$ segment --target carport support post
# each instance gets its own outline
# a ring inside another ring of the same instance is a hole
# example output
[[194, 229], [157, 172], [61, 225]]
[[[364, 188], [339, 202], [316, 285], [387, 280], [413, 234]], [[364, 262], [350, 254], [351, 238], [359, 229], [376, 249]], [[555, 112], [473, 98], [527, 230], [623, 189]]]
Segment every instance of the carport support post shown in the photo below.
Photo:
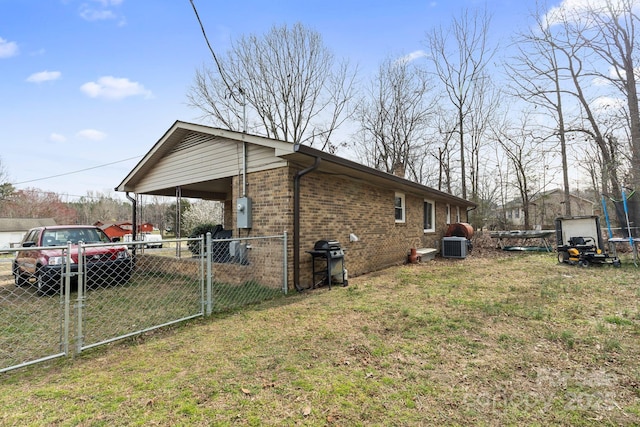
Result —
[[206, 260], [206, 315], [207, 316], [211, 315], [212, 311], [212, 246], [212, 237], [211, 232], [206, 232], [206, 248], [205, 252]]

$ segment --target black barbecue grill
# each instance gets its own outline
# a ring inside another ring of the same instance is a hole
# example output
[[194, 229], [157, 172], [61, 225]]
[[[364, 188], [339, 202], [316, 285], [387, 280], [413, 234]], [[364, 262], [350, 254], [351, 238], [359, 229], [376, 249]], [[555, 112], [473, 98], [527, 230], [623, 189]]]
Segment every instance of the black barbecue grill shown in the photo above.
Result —
[[314, 245], [314, 249], [306, 252], [312, 256], [312, 276], [313, 288], [325, 284], [331, 287], [332, 281], [338, 282], [345, 286], [348, 284], [345, 276], [344, 259], [344, 252], [341, 247], [340, 243], [334, 240], [318, 240]]

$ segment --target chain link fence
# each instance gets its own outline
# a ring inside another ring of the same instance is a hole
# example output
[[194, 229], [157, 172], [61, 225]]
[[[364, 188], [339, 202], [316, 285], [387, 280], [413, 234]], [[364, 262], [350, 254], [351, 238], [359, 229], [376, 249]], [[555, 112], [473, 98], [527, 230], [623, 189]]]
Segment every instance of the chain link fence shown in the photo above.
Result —
[[127, 242], [127, 255], [122, 255], [122, 243], [60, 246], [46, 249], [59, 251], [61, 256], [55, 269], [34, 268], [30, 273], [18, 268], [15, 259], [28, 259], [28, 253], [45, 248], [7, 248], [0, 256], [0, 372], [79, 352], [100, 345], [193, 318], [231, 310], [281, 296], [287, 292], [286, 235], [237, 239], [212, 239], [210, 235], [199, 238], [164, 240], [153, 248], [145, 248], [144, 242]]

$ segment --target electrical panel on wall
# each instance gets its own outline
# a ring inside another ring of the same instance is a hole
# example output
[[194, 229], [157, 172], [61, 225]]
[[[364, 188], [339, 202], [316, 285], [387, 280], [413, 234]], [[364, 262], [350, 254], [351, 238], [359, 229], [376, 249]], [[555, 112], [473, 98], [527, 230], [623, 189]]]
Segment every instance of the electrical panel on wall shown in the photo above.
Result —
[[237, 228], [252, 228], [252, 207], [251, 198], [247, 197], [242, 197], [237, 199]]

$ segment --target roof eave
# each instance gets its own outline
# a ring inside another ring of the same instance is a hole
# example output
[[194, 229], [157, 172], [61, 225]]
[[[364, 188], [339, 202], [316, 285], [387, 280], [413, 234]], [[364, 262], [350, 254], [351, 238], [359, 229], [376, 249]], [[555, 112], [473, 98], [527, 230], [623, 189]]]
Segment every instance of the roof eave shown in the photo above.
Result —
[[474, 208], [478, 206], [476, 203], [415, 182], [398, 176], [375, 169], [347, 159], [297, 143], [294, 147], [294, 152], [306, 155], [313, 158], [319, 157], [322, 160], [377, 177], [397, 184], [404, 187], [412, 188], [421, 193], [428, 193], [444, 199], [455, 201], [461, 205]]

